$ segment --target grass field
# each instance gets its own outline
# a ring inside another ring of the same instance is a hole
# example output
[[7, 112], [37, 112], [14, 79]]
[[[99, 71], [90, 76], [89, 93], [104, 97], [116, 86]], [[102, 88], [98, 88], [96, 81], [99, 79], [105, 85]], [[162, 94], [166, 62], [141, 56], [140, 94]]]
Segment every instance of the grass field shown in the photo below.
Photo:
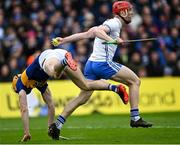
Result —
[[[32, 118], [30, 120], [30, 124], [32, 139], [27, 143], [52, 144], [112, 144], [171, 144], [180, 144], [180, 112], [173, 112], [169, 113], [162, 113], [142, 114], [143, 118], [149, 121], [154, 123], [153, 128], [129, 128], [129, 115], [105, 115], [95, 114], [87, 116], [73, 116], [69, 118], [62, 130], [61, 135], [70, 138], [69, 140], [64, 140], [54, 141], [49, 138], [47, 134], [47, 130], [46, 125], [47, 119], [46, 117]], [[14, 119], [0, 119], [0, 143], [6, 144], [19, 143], [18, 141], [23, 134], [22, 125], [20, 118], [16, 118]]]

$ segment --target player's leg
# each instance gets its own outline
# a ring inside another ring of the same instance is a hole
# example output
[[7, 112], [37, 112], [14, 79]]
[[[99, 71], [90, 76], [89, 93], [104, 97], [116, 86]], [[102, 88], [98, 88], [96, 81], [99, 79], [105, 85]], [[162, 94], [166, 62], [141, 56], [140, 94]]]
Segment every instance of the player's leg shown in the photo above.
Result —
[[112, 80], [119, 82], [122, 82], [128, 86], [129, 88], [130, 103], [131, 111], [130, 109], [131, 115], [131, 119], [130, 126], [133, 127], [151, 127], [152, 125], [152, 124], [145, 121], [140, 118], [139, 113], [138, 104], [139, 106], [139, 96], [140, 80], [136, 74], [131, 70], [127, 67], [126, 66], [122, 66], [120, 70], [114, 75], [112, 76]]
[[[86, 77], [90, 80], [97, 80], [88, 83], [92, 83], [92, 86], [96, 87], [97, 90], [97, 84], [100, 78], [101, 80], [102, 81], [104, 80], [102, 79], [106, 79], [106, 80], [110, 79], [113, 75], [117, 73], [119, 69], [113, 67], [112, 63], [110, 62], [98, 62], [88, 61], [86, 64], [85, 68], [85, 72], [84, 72]], [[110, 90], [118, 94], [122, 100], [124, 104], [127, 104], [128, 102], [129, 97], [124, 86], [121, 84], [117, 85], [109, 84], [108, 82], [108, 90]], [[107, 88], [107, 82], [104, 81], [104, 82], [101, 82], [105, 85], [105, 83]], [[121, 67], [121, 66], [122, 65], [118, 66]], [[101, 86], [103, 85], [101, 84], [100, 84]], [[95, 83], [96, 85], [94, 85]]]
[[93, 92], [94, 91], [87, 91], [81, 90], [81, 91], [78, 97], [75, 98], [70, 101], [64, 108], [63, 112], [58, 117], [55, 123], [51, 124], [49, 128], [49, 133], [52, 138], [53, 139], [57, 140], [59, 139], [60, 131], [67, 118], [72, 114], [72, 112], [80, 106], [86, 103], [89, 99]]
[[87, 81], [79, 68], [78, 67], [76, 71], [71, 70], [70, 68], [66, 67], [64, 71], [65, 71], [65, 72], [70, 78], [80, 89], [88, 91], [97, 90], [109, 90], [109, 87], [108, 89], [109, 84], [108, 82], [104, 80], [88, 81]]
[[[124, 86], [122, 84], [118, 85], [114, 85], [109, 83], [105, 80], [104, 79], [110, 79], [112, 75], [116, 73], [116, 71], [112, 68], [109, 66], [107, 62], [102, 62], [100, 63], [88, 61], [86, 64], [85, 69], [85, 76], [90, 80], [94, 80], [92, 81], [87, 81], [79, 68], [78, 67], [76, 71], [73, 71], [67, 67], [64, 71], [66, 72], [66, 73], [71, 79], [80, 89], [88, 91], [97, 90], [109, 90], [114, 92], [118, 94], [121, 98], [124, 104], [127, 104], [129, 99], [129, 97]], [[101, 79], [102, 77], [103, 79]]]
[[93, 91], [87, 91], [81, 90], [80, 94], [78, 95], [79, 96], [73, 99], [69, 102], [68, 103], [64, 108], [63, 113], [62, 111], [61, 116], [62, 116], [66, 119], [69, 115], [70, 116], [73, 111], [80, 106], [86, 103], [89, 99], [93, 93]]
[[122, 66], [120, 70], [114, 75], [113, 75], [111, 79], [115, 81], [124, 83], [125, 84], [129, 87], [129, 91], [130, 103], [130, 107], [133, 108], [137, 108], [138, 106], [139, 98], [139, 94], [140, 80], [136, 74], [131, 70], [127, 67], [126, 66]]
[[[56, 122], [56, 125], [58, 129], [61, 129], [62, 125], [64, 124], [66, 119], [72, 114], [74, 110], [78, 108], [80, 106], [86, 103], [89, 99], [93, 93], [93, 91], [87, 91], [81, 90], [80, 94], [78, 95], [79, 96], [73, 99], [69, 102], [68, 103], [64, 108], [63, 112], [61, 114], [58, 118]], [[64, 120], [62, 121], [61, 122], [61, 117]]]
[[[75, 72], [67, 68], [66, 67], [65, 71], [75, 84], [81, 88], [85, 90], [81, 90], [81, 92], [78, 97], [75, 98], [68, 103], [65, 107], [62, 113], [58, 118], [56, 121], [56, 124], [52, 124], [50, 128], [50, 132], [52, 133], [52, 137], [53, 139], [58, 139], [59, 134], [58, 130], [61, 129], [66, 120], [71, 114], [71, 113], [81, 105], [82, 105], [87, 102], [87, 101], [90, 97], [92, 95], [93, 91], [87, 91], [84, 89], [89, 89], [88, 86], [90, 84], [91, 89], [105, 89], [109, 88], [109, 83], [107, 83], [103, 80], [99, 81], [90, 81], [93, 80], [97, 80], [98, 78], [96, 75], [91, 72], [91, 69], [88, 69], [88, 65], [86, 65], [85, 70], [86, 73], [85, 74], [88, 80], [85, 80], [85, 79], [78, 67], [77, 70]], [[117, 87], [111, 85], [111, 87], [115, 89]], [[53, 137], [54, 135], [54, 138]]]
[[[55, 115], [55, 108], [54, 104], [52, 100], [52, 97], [50, 89], [47, 87], [45, 91], [42, 95], [43, 96], [43, 100], [44, 100], [48, 107], [48, 135], [52, 137], [53, 136], [51, 132], [49, 130], [50, 126], [53, 124]], [[59, 132], [57, 129], [58, 133], [56, 134], [59, 134]]]
[[59, 78], [61, 77], [62, 73], [62, 72], [67, 65], [71, 70], [76, 71], [77, 69], [77, 65], [75, 61], [73, 59], [70, 53], [68, 52], [67, 52], [64, 57], [65, 58], [62, 58], [61, 62], [58, 61], [60, 60], [55, 57], [50, 58], [46, 60], [45, 58], [43, 63], [42, 61], [42, 66], [44, 70], [50, 77]]
[[51, 77], [55, 78], [59, 78], [60, 77], [65, 66], [62, 65], [57, 58], [53, 58], [46, 60], [43, 65], [43, 68], [46, 73]]
[[49, 88], [47, 87], [45, 91], [42, 95], [44, 102], [47, 104], [48, 108], [48, 126], [49, 126], [53, 123], [55, 114], [55, 108], [52, 98], [51, 92]]
[[45, 84], [41, 87], [37, 87], [37, 89], [41, 92], [44, 102], [47, 104], [48, 108], [48, 135], [52, 137], [54, 139], [59, 139], [59, 137], [57, 138], [54, 137], [54, 134], [59, 134], [59, 129], [58, 131], [57, 129], [58, 133], [56, 132], [51, 133], [50, 128], [54, 121], [55, 112], [55, 108], [52, 98], [51, 92], [49, 88], [48, 89], [48, 85], [47, 83]]

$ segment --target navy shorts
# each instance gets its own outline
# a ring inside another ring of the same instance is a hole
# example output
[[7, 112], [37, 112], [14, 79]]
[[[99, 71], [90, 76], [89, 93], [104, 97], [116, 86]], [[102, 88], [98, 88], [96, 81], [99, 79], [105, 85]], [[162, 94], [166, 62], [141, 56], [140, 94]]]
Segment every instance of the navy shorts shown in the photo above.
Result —
[[102, 62], [97, 62], [88, 60], [85, 66], [84, 73], [84, 74], [86, 78], [86, 79], [91, 80], [107, 79], [109, 79], [121, 69], [122, 65], [118, 63], [112, 61]]
[[[18, 78], [17, 84], [16, 85], [17, 91], [15, 92], [19, 93], [22, 89], [23, 90], [27, 93], [25, 94], [29, 94], [31, 92], [32, 88], [28, 88], [25, 86], [23, 84], [21, 80], [21, 78]], [[45, 85], [44, 83], [44, 85], [40, 87], [36, 87], [41, 93], [42, 94], [45, 92], [48, 86], [47, 82]]]

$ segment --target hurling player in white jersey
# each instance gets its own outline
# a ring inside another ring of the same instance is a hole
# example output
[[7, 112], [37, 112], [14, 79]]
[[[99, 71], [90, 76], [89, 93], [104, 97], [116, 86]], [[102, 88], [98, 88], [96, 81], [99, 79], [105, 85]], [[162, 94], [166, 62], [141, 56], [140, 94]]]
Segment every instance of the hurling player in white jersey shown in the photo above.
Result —
[[[118, 45], [105, 45], [101, 43], [107, 41], [112, 41], [116, 40], [118, 43], [122, 43], [124, 41], [120, 37], [121, 28], [125, 25], [130, 23], [133, 15], [133, 7], [129, 2], [125, 1], [118, 1], [114, 2], [112, 10], [113, 10], [114, 17], [105, 21], [102, 25], [96, 27], [92, 27], [92, 28], [85, 32], [75, 34], [64, 38], [58, 37], [52, 40], [52, 44], [57, 45], [62, 44], [83, 39], [95, 38], [94, 42], [93, 51], [85, 66], [84, 74], [86, 78], [90, 81], [94, 81], [100, 79], [109, 79], [113, 80], [117, 82], [122, 82], [128, 86], [129, 88], [130, 105], [131, 109], [130, 111], [131, 115], [130, 126], [133, 127], [150, 127], [153, 125], [145, 121], [139, 116], [139, 111], [138, 106], [139, 100], [139, 96], [140, 80], [136, 74], [126, 66], [113, 62], [113, 58]], [[78, 107], [83, 104], [87, 102], [91, 95], [92, 95], [93, 91], [87, 91], [81, 90], [81, 91], [78, 97], [68, 103], [65, 107], [62, 113], [58, 118], [56, 122], [56, 127], [51, 127], [52, 133], [58, 136], [58, 129], [60, 129], [69, 115]], [[110, 87], [115, 88], [112, 84]]]

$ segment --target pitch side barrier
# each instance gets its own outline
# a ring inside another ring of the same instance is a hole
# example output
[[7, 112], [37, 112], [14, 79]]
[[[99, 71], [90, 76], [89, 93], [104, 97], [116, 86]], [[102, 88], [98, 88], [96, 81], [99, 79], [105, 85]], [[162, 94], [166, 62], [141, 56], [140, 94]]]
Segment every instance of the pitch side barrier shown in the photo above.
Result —
[[[180, 111], [180, 77], [164, 77], [160, 78], [145, 78], [141, 79], [140, 100], [140, 107], [141, 112], [153, 112], [176, 111]], [[129, 105], [124, 105], [117, 94], [109, 91], [95, 91], [92, 96], [88, 103], [82, 106], [75, 111], [73, 115], [81, 115], [90, 114], [94, 112], [97, 112], [105, 114], [112, 114], [129, 113]], [[50, 88], [52, 92], [53, 98], [56, 108], [56, 115], [58, 115], [62, 110], [65, 104], [70, 100], [78, 95], [80, 91], [80, 89], [74, 85], [71, 81], [49, 81], [48, 83]], [[10, 83], [0, 83], [0, 118], [9, 117], [20, 117], [19, 109], [18, 96], [12, 91]], [[32, 116], [47, 115], [47, 107], [44, 103], [39, 92], [35, 88], [32, 93], [28, 96], [28, 100], [30, 115]]]

